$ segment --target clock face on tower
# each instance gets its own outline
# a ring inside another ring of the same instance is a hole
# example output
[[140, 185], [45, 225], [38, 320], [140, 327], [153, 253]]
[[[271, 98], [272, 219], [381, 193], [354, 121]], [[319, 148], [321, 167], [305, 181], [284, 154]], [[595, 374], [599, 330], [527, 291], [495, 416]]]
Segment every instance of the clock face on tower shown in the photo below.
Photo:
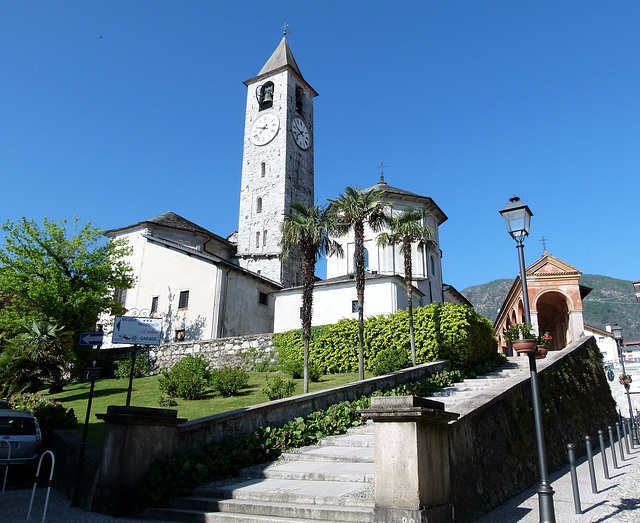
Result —
[[295, 140], [297, 144], [301, 149], [305, 150], [309, 148], [310, 144], [310, 137], [308, 129], [304, 121], [301, 118], [295, 117], [292, 122], [292, 132]]
[[279, 129], [279, 119], [273, 112], [260, 114], [253, 123], [251, 128], [250, 137], [251, 142], [257, 146], [267, 145], [276, 135]]

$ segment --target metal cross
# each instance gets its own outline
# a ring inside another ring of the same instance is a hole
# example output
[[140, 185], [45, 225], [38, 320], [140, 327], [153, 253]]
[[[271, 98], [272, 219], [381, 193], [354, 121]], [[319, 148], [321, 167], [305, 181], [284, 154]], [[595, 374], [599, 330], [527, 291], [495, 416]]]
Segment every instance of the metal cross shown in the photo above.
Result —
[[546, 249], [546, 241], [548, 241], [548, 239], [543, 236], [539, 241], [543, 242], [543, 249], [545, 253], [547, 252]]
[[380, 177], [380, 183], [386, 183], [384, 182], [383, 169], [388, 166], [386, 165], [382, 162], [381, 163], [377, 168], [378, 168], [381, 170]]
[[282, 28], [283, 28], [283, 35], [287, 36], [285, 35], [291, 32], [287, 29], [288, 25], [286, 22], [285, 22]]

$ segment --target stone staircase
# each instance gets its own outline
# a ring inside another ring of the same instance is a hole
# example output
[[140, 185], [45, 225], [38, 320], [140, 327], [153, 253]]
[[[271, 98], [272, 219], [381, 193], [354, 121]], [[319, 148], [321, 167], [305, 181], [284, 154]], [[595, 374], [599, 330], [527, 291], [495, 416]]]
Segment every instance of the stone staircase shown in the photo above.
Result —
[[[319, 523], [323, 522], [344, 523], [364, 523], [372, 521], [374, 504], [373, 489], [374, 468], [373, 459], [373, 423], [369, 422], [363, 426], [352, 428], [344, 435], [324, 438], [317, 445], [285, 452], [278, 461], [241, 470], [239, 477], [195, 489], [192, 496], [174, 499], [168, 508], [148, 508], [144, 516], [156, 519], [191, 522], [278, 523]], [[509, 358], [509, 362], [498, 371], [442, 389], [431, 397], [445, 404], [445, 410], [463, 415], [509, 386], [510, 382], [520, 380], [528, 371], [528, 358]]]

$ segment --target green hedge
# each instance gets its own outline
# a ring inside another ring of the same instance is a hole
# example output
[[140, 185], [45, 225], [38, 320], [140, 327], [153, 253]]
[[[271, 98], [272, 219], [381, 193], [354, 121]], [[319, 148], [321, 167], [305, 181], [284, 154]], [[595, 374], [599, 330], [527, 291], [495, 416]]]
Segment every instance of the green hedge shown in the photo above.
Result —
[[[448, 303], [435, 303], [414, 310], [414, 325], [417, 361], [422, 363], [445, 359], [451, 360], [453, 366], [471, 368], [497, 352], [497, 344], [490, 321], [477, 313], [471, 307]], [[343, 319], [335, 324], [312, 328], [309, 360], [324, 373], [355, 372], [358, 368], [358, 320]], [[400, 311], [394, 314], [371, 317], [365, 320], [365, 365], [367, 370], [372, 370], [381, 366], [387, 350], [402, 351], [410, 358], [408, 311]], [[293, 330], [274, 335], [273, 340], [278, 352], [279, 361], [284, 362], [303, 359], [303, 344], [300, 330]]]

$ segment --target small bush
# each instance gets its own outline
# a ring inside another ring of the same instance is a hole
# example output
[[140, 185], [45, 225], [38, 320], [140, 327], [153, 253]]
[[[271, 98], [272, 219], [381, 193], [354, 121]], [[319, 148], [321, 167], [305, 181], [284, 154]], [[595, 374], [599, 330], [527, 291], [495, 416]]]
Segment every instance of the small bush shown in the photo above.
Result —
[[9, 402], [12, 408], [19, 410], [27, 410], [32, 412], [37, 419], [43, 433], [47, 433], [54, 429], [74, 428], [77, 423], [77, 419], [73, 409], [67, 409], [59, 402], [45, 398], [39, 394], [20, 394], [9, 398]]
[[226, 367], [214, 369], [211, 373], [210, 381], [213, 388], [219, 395], [226, 397], [232, 396], [238, 393], [240, 389], [244, 387], [248, 384], [249, 378], [248, 372], [241, 367], [237, 366], [232, 367]]
[[[148, 354], [139, 354], [136, 359], [134, 369], [134, 378], [139, 378], [148, 374], [152, 369]], [[126, 358], [128, 359], [114, 361], [115, 367], [114, 376], [119, 379], [129, 379], [131, 368], [131, 358]]]
[[411, 366], [412, 363], [405, 350], [401, 348], [389, 348], [379, 352], [372, 363], [372, 372], [374, 376], [379, 376], [391, 373]]
[[[302, 379], [304, 375], [304, 362], [300, 360], [288, 360], [283, 366], [283, 371], [294, 379]], [[309, 380], [312, 382], [318, 382], [322, 374], [318, 366], [310, 360], [308, 366]]]
[[158, 380], [160, 391], [170, 397], [178, 397], [191, 400], [200, 399], [203, 397], [208, 386], [211, 374], [208, 368], [208, 362], [201, 356], [195, 357], [191, 355], [187, 355], [175, 364], [173, 366], [170, 371], [163, 369], [162, 374]]
[[178, 403], [172, 398], [160, 397], [159, 401], [159, 405], [162, 407], [173, 407], [178, 406]]
[[281, 377], [276, 375], [271, 378], [266, 375], [267, 386], [262, 390], [271, 401], [291, 396], [295, 393], [296, 383], [291, 380], [284, 381]]

